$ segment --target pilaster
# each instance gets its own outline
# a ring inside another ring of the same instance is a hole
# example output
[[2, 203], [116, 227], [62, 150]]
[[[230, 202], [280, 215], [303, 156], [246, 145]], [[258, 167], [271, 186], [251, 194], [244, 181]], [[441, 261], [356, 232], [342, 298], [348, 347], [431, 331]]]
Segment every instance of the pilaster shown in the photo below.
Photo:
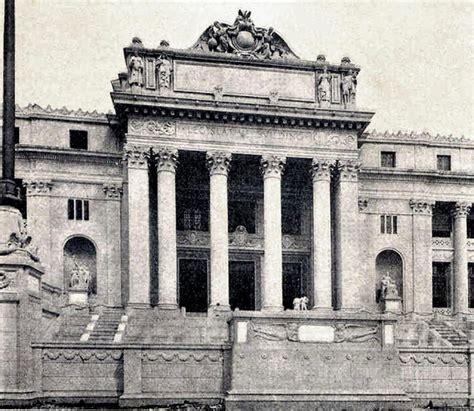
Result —
[[176, 169], [178, 162], [178, 150], [171, 148], [165, 148], [161, 147], [154, 150], [154, 160], [157, 171], [157, 197], [158, 201], [157, 212], [158, 236], [158, 307], [162, 309], [174, 309], [178, 308], [177, 295], [177, 256], [176, 233], [176, 194], [175, 179]]
[[228, 235], [228, 198], [227, 187], [228, 175], [231, 159], [231, 153], [225, 152], [207, 152], [206, 159], [210, 174], [210, 239], [211, 247], [210, 251], [211, 259], [210, 286], [211, 307], [225, 309], [229, 309], [229, 280]]
[[331, 170], [335, 161], [313, 158], [311, 171], [313, 184], [313, 237], [312, 241], [313, 273], [313, 285], [314, 309], [332, 309], [332, 290], [331, 226], [330, 188], [331, 174]]
[[275, 155], [263, 155], [261, 161], [264, 183], [264, 256], [262, 276], [262, 310], [278, 311], [283, 309], [282, 266], [282, 238], [281, 215], [281, 180], [286, 162], [286, 157]]
[[467, 216], [470, 214], [471, 204], [466, 202], [457, 202], [452, 213], [454, 222], [454, 242], [453, 293], [454, 314], [464, 314], [468, 313], [469, 309], [468, 303], [469, 299], [468, 268], [467, 243]]
[[106, 222], [107, 236], [107, 304], [111, 306], [121, 306], [121, 231], [120, 227], [121, 215], [121, 198], [123, 193], [121, 184], [107, 183], [103, 185], [103, 190], [106, 201], [106, 214], [107, 222]]
[[432, 311], [432, 218], [432, 211], [435, 201], [422, 199], [411, 199], [409, 203], [413, 213], [413, 228], [412, 226], [413, 237], [413, 311], [418, 314], [430, 314]]
[[127, 163], [128, 169], [128, 203], [129, 225], [129, 305], [131, 306], [147, 308], [150, 303], [150, 275], [149, 226], [149, 192], [148, 161], [150, 157], [150, 148], [146, 146], [133, 145], [127, 144], [124, 151], [124, 159]]

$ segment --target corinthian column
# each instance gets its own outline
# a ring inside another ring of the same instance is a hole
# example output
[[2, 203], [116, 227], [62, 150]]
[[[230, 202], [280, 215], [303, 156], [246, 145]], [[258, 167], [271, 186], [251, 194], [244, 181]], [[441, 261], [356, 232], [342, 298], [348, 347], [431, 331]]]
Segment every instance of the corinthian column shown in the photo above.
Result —
[[359, 219], [358, 192], [358, 175], [360, 168], [360, 163], [353, 160], [339, 160], [338, 165], [339, 172], [336, 190], [336, 272], [338, 307], [345, 309], [359, 309], [363, 307], [366, 284], [365, 278], [359, 271], [359, 256], [358, 241]]
[[278, 311], [283, 309], [282, 266], [282, 240], [281, 217], [281, 179], [286, 161], [286, 157], [275, 155], [264, 155], [261, 160], [261, 164], [264, 178], [264, 259], [262, 277], [262, 310]]
[[314, 309], [332, 309], [331, 246], [331, 220], [330, 197], [330, 187], [331, 169], [332, 163], [328, 160], [313, 159], [311, 172], [313, 181], [313, 240], [312, 245], [313, 267], [313, 285]]
[[149, 240], [149, 192], [148, 169], [148, 161], [150, 154], [150, 147], [126, 145], [123, 159], [127, 161], [128, 169], [128, 206], [129, 228], [128, 246], [129, 260], [129, 305], [139, 308], [147, 308], [150, 303], [150, 263]]
[[411, 199], [409, 204], [413, 211], [413, 302], [407, 305], [407, 311], [413, 311], [419, 314], [428, 314], [432, 312], [432, 210], [435, 202], [428, 200]]
[[454, 225], [454, 313], [457, 314], [466, 313], [469, 311], [468, 302], [469, 297], [468, 274], [467, 243], [467, 217], [470, 211], [471, 204], [462, 202], [460, 203], [456, 203], [453, 211]]
[[211, 258], [210, 287], [211, 307], [225, 309], [230, 309], [229, 302], [229, 274], [228, 251], [228, 212], [227, 189], [227, 179], [231, 158], [231, 154], [226, 152], [208, 152], [206, 157], [210, 175], [210, 254]]
[[155, 163], [157, 171], [157, 188], [158, 206], [157, 210], [158, 238], [158, 307], [162, 309], [175, 309], [178, 307], [177, 300], [177, 257], [176, 234], [176, 198], [175, 177], [178, 158], [178, 150], [170, 148], [160, 148], [155, 151]]

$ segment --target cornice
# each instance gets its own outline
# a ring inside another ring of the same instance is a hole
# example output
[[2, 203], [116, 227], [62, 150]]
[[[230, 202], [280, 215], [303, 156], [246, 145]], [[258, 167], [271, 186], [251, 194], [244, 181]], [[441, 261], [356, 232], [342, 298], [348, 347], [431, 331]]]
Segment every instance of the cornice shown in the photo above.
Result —
[[236, 103], [217, 101], [138, 95], [113, 91], [111, 95], [118, 113], [124, 115], [145, 115], [228, 122], [291, 126], [338, 128], [357, 131], [360, 135], [367, 126], [375, 112], [352, 110], [322, 109], [313, 107], [274, 106], [267, 104], [258, 105], [247, 103]]
[[462, 172], [429, 170], [397, 169], [388, 169], [363, 167], [360, 171], [361, 176], [372, 179], [375, 177], [383, 179], [390, 179], [394, 177], [404, 180], [409, 179], [418, 178], [446, 180], [446, 181], [463, 179], [464, 180], [474, 180], [474, 173], [471, 174]]
[[25, 107], [16, 106], [16, 118], [29, 119], [41, 119], [50, 120], [91, 122], [96, 123], [107, 124], [114, 119], [111, 117], [112, 113], [102, 113], [95, 111], [85, 111], [81, 109], [75, 110], [70, 110], [65, 107], [59, 109], [53, 108], [49, 105], [45, 108], [35, 103], [29, 104]]
[[364, 133], [359, 137], [359, 143], [363, 143], [367, 142], [372, 143], [383, 143], [407, 144], [411, 145], [415, 144], [419, 145], [422, 144], [432, 146], [438, 146], [443, 147], [447, 146], [451, 148], [455, 147], [474, 148], [474, 140], [466, 137], [465, 136], [457, 137], [451, 135], [447, 136], [438, 134], [436, 136], [429, 133], [417, 133], [413, 132], [407, 133], [399, 131], [395, 133], [386, 131], [384, 132], [378, 132], [375, 130], [372, 131]]

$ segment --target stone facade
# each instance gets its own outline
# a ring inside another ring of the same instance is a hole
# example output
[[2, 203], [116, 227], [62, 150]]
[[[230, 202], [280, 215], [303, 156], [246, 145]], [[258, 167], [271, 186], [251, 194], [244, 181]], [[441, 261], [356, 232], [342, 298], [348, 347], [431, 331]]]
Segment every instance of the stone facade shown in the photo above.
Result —
[[[300, 60], [274, 30], [255, 27], [249, 12], [240, 12], [233, 25], [215, 22], [188, 51], [171, 49], [166, 42], [150, 50], [137, 37], [124, 50], [126, 71], [112, 82], [113, 115], [33, 106], [17, 109], [18, 142], [16, 171], [25, 199], [22, 214], [37, 250], [17, 266], [29, 273], [29, 282], [13, 280], [8, 258], [26, 248], [26, 238], [0, 243], [0, 334], [5, 348], [1, 348], [0, 400], [5, 401], [44, 400], [104, 402], [127, 406], [179, 404], [184, 401], [234, 409], [313, 408], [317, 406], [351, 407], [384, 406], [405, 408], [435, 402], [466, 406], [472, 398], [470, 337], [474, 328], [474, 143], [471, 139], [416, 134], [365, 132], [373, 114], [356, 106], [358, 67], [344, 56], [339, 64], [331, 64], [321, 55], [314, 61]], [[18, 358], [34, 359], [34, 366], [24, 378], [21, 359], [17, 370], [7, 355], [19, 347]], [[41, 317], [41, 332], [36, 331], [21, 312]], [[308, 297], [307, 310], [294, 310], [296, 298]], [[83, 275], [81, 290], [71, 279], [72, 272]], [[26, 287], [12, 297], [12, 280]], [[22, 384], [22, 395], [10, 394]]]

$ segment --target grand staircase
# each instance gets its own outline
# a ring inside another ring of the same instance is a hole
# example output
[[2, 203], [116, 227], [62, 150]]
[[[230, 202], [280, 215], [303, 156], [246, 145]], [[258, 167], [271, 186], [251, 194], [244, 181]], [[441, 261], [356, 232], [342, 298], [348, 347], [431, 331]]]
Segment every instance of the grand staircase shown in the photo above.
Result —
[[448, 341], [451, 345], [456, 347], [468, 345], [468, 339], [464, 333], [458, 330], [453, 326], [448, 323], [444, 322], [430, 322], [430, 328], [436, 331], [443, 339]]
[[88, 342], [97, 343], [111, 343], [114, 341], [114, 337], [117, 332], [121, 319], [124, 314], [124, 310], [116, 308], [106, 308], [99, 316], [92, 331], [90, 333], [88, 340]]

